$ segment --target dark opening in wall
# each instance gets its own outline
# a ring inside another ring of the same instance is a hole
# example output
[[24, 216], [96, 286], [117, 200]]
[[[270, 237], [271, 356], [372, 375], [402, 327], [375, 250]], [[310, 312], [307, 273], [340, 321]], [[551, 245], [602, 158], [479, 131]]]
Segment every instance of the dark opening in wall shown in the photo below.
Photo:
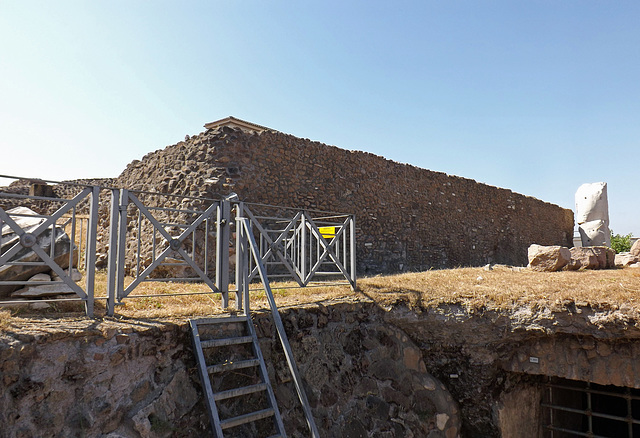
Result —
[[640, 389], [600, 385], [592, 383], [554, 378], [550, 378], [546, 383], [542, 402], [543, 436], [551, 438], [587, 437], [640, 438]]

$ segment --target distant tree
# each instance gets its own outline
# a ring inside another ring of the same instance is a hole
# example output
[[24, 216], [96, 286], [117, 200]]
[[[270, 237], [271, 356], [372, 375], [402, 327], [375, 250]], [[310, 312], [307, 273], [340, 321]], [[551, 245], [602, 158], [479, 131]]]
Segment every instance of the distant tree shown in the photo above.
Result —
[[628, 252], [631, 248], [631, 243], [632, 233], [626, 235], [614, 234], [613, 230], [611, 230], [611, 248], [617, 253]]

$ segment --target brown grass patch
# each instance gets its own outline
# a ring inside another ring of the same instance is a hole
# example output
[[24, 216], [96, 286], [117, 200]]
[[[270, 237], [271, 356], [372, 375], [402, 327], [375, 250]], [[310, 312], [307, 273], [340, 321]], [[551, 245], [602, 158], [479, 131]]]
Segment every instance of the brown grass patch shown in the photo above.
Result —
[[547, 307], [554, 309], [572, 303], [578, 306], [588, 306], [605, 309], [614, 309], [625, 303], [638, 308], [640, 288], [640, 270], [631, 269], [588, 271], [536, 272], [528, 269], [517, 271], [509, 267], [497, 266], [488, 272], [482, 268], [465, 268], [411, 273], [394, 276], [369, 278], [361, 281], [363, 292], [382, 304], [395, 302], [400, 299], [404, 300], [412, 306], [423, 307], [436, 306], [440, 304], [463, 304], [471, 308], [483, 308], [506, 309], [520, 306]]
[[[333, 286], [294, 288], [295, 283], [271, 283], [277, 305], [281, 307], [317, 303], [326, 303], [337, 300], [372, 300], [384, 307], [402, 304], [415, 309], [424, 309], [444, 304], [460, 304], [472, 311], [486, 309], [507, 310], [523, 306], [561, 310], [573, 305], [615, 310], [624, 305], [640, 309], [640, 270], [631, 268], [614, 270], [557, 272], [553, 273], [514, 269], [504, 266], [496, 266], [492, 271], [479, 268], [462, 268], [363, 278], [358, 280], [358, 289], [355, 293], [347, 286]], [[144, 282], [121, 305], [116, 306], [116, 317], [128, 319], [169, 318], [179, 319], [223, 313], [219, 294], [201, 294], [209, 291], [206, 285], [190, 283]], [[48, 316], [60, 318], [83, 316], [83, 304], [77, 303], [53, 303], [51, 309], [36, 311], [24, 307], [10, 310], [0, 310], [0, 331], [21, 318]], [[97, 275], [95, 315], [101, 318], [105, 313], [106, 278], [103, 272]], [[252, 310], [269, 308], [264, 290], [252, 290]], [[235, 308], [235, 294], [231, 292], [231, 307]], [[261, 289], [261, 284], [253, 284], [251, 288]], [[199, 293], [201, 295], [168, 295]]]

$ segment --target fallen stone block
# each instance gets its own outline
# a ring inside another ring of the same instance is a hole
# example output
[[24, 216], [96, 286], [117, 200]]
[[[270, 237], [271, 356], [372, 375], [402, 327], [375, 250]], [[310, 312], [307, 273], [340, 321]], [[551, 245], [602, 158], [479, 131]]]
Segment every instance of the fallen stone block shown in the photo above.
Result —
[[50, 275], [46, 273], [39, 273], [26, 280], [29, 282], [51, 282], [52, 280]]
[[615, 254], [615, 266], [620, 268], [630, 266], [640, 261], [638, 257], [628, 252], [623, 253]]
[[629, 252], [633, 255], [640, 258], [640, 239], [639, 239], [633, 244]]
[[[83, 279], [82, 278], [82, 274], [75, 268], [71, 270], [71, 277], [72, 281], [77, 282], [78, 282]], [[53, 281], [61, 281], [61, 277], [54, 273], [52, 277]], [[69, 269], [65, 269], [64, 271], [66, 275], [69, 275]]]
[[528, 249], [528, 257], [529, 263], [528, 267], [537, 271], [548, 271], [552, 272], [560, 270], [570, 262], [571, 258], [571, 253], [568, 248], [559, 246], [544, 246], [533, 244]]
[[575, 247], [570, 249], [571, 257], [571, 261], [566, 267], [571, 270], [588, 269], [606, 269], [615, 267], [615, 252], [610, 248], [602, 246], [595, 246], [593, 247]]
[[27, 286], [11, 293], [11, 298], [35, 298], [51, 296], [60, 294], [75, 293], [68, 285], [64, 284], [43, 284], [45, 285], [33, 286]]

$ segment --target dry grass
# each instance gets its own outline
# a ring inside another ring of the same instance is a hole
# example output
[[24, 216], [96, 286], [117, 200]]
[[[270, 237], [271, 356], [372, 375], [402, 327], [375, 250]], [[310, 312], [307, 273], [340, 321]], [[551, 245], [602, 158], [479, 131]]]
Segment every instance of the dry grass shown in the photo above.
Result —
[[485, 308], [506, 309], [524, 305], [541, 308], [546, 307], [554, 309], [565, 306], [570, 303], [580, 306], [591, 306], [595, 308], [616, 308], [625, 303], [634, 307], [640, 306], [640, 269], [631, 269], [588, 271], [536, 272], [529, 270], [516, 271], [508, 267], [497, 266], [489, 272], [481, 268], [465, 268], [411, 273], [387, 277], [375, 277], [361, 281], [363, 292], [381, 304], [390, 304], [402, 299], [413, 307], [428, 307], [446, 303], [463, 304], [471, 308]]
[[[294, 283], [275, 283], [271, 284], [277, 304], [282, 307], [314, 303], [326, 303], [337, 300], [372, 300], [384, 307], [400, 304], [416, 309], [423, 309], [444, 304], [460, 304], [471, 310], [489, 309], [506, 310], [522, 306], [560, 310], [572, 305], [615, 310], [624, 305], [640, 309], [640, 269], [626, 269], [595, 271], [581, 271], [549, 273], [526, 270], [517, 271], [505, 266], [497, 266], [489, 271], [479, 268], [463, 268], [363, 278], [358, 281], [358, 291], [352, 292], [348, 286], [293, 288]], [[116, 317], [122, 319], [183, 318], [222, 313], [219, 294], [160, 296], [166, 294], [204, 293], [209, 290], [204, 284], [182, 283], [150, 282], [141, 284], [135, 291], [137, 298], [129, 297], [116, 307]], [[9, 310], [0, 310], [0, 331], [21, 320], [25, 322], [34, 317], [77, 318], [82, 316], [83, 306], [79, 303], [54, 303], [49, 310], [34, 311], [24, 307]], [[252, 309], [269, 308], [263, 290], [254, 290], [252, 294]], [[106, 296], [106, 277], [100, 273], [97, 277], [96, 297]], [[96, 316], [104, 316], [105, 299], [96, 299]], [[260, 283], [251, 287], [260, 289]]]

